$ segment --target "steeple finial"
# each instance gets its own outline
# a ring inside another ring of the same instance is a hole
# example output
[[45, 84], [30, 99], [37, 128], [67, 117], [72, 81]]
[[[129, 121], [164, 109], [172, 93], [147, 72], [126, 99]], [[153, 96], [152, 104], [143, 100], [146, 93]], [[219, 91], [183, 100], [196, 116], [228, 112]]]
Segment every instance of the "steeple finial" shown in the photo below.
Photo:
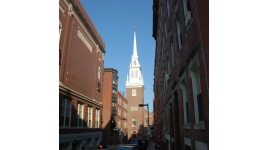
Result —
[[132, 57], [137, 58], [138, 57], [137, 52], [136, 38], [135, 25], [134, 27], [134, 40], [133, 49], [133, 53]]

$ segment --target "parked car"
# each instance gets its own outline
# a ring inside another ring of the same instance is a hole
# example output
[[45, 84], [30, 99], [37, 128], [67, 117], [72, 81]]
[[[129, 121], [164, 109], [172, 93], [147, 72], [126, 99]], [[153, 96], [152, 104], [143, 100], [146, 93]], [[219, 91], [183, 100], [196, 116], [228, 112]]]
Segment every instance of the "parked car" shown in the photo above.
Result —
[[133, 146], [117, 146], [112, 150], [139, 150]]
[[138, 144], [139, 145], [139, 149], [144, 150], [145, 150], [145, 141], [143, 144], [142, 139], [130, 139], [128, 143], [129, 144]]

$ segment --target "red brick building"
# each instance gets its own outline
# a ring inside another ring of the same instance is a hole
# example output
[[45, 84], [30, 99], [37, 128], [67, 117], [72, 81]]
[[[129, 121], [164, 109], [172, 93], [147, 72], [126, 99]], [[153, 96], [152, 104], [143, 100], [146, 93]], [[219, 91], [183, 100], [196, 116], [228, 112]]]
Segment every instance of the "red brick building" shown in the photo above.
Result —
[[126, 143], [128, 139], [127, 137], [128, 137], [127, 123], [128, 121], [127, 116], [128, 118], [128, 109], [127, 111], [128, 102], [126, 98], [124, 96], [124, 92], [121, 94], [118, 90], [117, 93], [117, 97], [118, 95], [116, 109], [118, 113], [117, 112], [116, 119], [117, 122], [116, 127], [118, 130], [117, 135], [117, 144], [122, 143]]
[[154, 78], [154, 90], [155, 98], [154, 105], [156, 133], [156, 142], [159, 142], [161, 149], [188, 150], [209, 150], [209, 74], [208, 70], [209, 58], [209, 39], [208, 35], [209, 17], [209, 1], [203, 0], [198, 1], [194, 0], [153, 0], [153, 36], [156, 41]]
[[81, 143], [84, 138], [86, 139], [86, 145], [87, 149], [94, 148], [102, 141], [102, 110], [103, 106], [102, 102], [103, 72], [104, 63], [105, 45], [90, 19], [79, 0], [59, 0], [59, 144], [60, 149], [71, 149], [71, 143], [76, 139], [78, 143], [78, 148], [81, 148]]
[[[125, 140], [127, 132], [126, 126], [127, 118], [127, 106], [128, 102], [124, 96], [124, 92], [122, 95], [118, 90], [118, 81], [117, 70], [112, 68], [104, 68], [103, 85], [103, 106], [104, 104], [103, 111], [103, 143], [107, 145], [117, 144], [121, 143]], [[118, 129], [116, 130], [113, 129]]]

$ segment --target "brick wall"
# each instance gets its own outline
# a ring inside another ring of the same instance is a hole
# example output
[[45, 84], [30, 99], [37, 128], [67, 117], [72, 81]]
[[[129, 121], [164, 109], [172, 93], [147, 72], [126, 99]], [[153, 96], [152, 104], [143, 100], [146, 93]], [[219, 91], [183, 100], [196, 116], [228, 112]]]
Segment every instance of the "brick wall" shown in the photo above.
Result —
[[[193, 0], [189, 0], [191, 9], [192, 24], [188, 32], [186, 30], [184, 21], [185, 21], [183, 4], [182, 0], [175, 0], [173, 1], [169, 1], [170, 17], [168, 17], [167, 6], [167, 1], [154, 1], [154, 3], [158, 3], [159, 7], [155, 4], [154, 13], [158, 13], [158, 22], [154, 22], [154, 25], [157, 29], [157, 34], [155, 37], [156, 42], [155, 63], [154, 74], [155, 78], [154, 82], [155, 104], [155, 121], [159, 121], [159, 119], [169, 117], [169, 131], [163, 131], [163, 121], [157, 124], [157, 137], [160, 136], [158, 142], [160, 142], [161, 149], [167, 149], [169, 141], [165, 137], [167, 135], [174, 138], [174, 143], [170, 142], [171, 149], [178, 149], [185, 150], [184, 141], [184, 137], [191, 139], [191, 149], [196, 149], [194, 142], [199, 141], [209, 144], [209, 127], [208, 120], [209, 122], [208, 78], [208, 33], [208, 1], [200, 1], [196, 2]], [[193, 92], [192, 81], [190, 77], [189, 66], [195, 54], [198, 54], [200, 83], [201, 87], [205, 129], [194, 129], [195, 121]], [[183, 129], [184, 121], [184, 112], [181, 87], [180, 82], [180, 76], [182, 72], [186, 73], [186, 80], [187, 97], [189, 109], [189, 117], [190, 129]], [[181, 29], [182, 44], [183, 44], [181, 51], [179, 51], [177, 30], [175, 18], [179, 18], [179, 21]], [[168, 65], [169, 61], [170, 79], [166, 83], [165, 78], [165, 69], [167, 75]], [[174, 56], [174, 68], [172, 65], [171, 41], [173, 42]], [[166, 21], [168, 39], [166, 38], [165, 29], [165, 23]], [[172, 111], [172, 115], [166, 116], [166, 111]], [[178, 10], [173, 10], [177, 7], [173, 7], [178, 3]], [[165, 88], [165, 82], [167, 85], [166, 91]], [[160, 14], [162, 8], [162, 18]], [[163, 46], [165, 48], [162, 53]], [[170, 109], [169, 105], [173, 105]], [[159, 108], [159, 113], [156, 112]], [[164, 43], [162, 42], [164, 37]]]

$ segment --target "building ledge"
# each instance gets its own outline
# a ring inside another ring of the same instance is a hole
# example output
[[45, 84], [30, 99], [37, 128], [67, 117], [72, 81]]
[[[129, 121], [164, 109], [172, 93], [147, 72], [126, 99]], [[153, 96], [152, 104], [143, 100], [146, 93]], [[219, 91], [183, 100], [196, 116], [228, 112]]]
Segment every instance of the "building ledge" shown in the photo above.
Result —
[[190, 129], [190, 125], [183, 125], [183, 129]]
[[194, 129], [198, 129], [205, 130], [205, 126], [204, 123], [199, 123], [198, 125], [194, 125]]

